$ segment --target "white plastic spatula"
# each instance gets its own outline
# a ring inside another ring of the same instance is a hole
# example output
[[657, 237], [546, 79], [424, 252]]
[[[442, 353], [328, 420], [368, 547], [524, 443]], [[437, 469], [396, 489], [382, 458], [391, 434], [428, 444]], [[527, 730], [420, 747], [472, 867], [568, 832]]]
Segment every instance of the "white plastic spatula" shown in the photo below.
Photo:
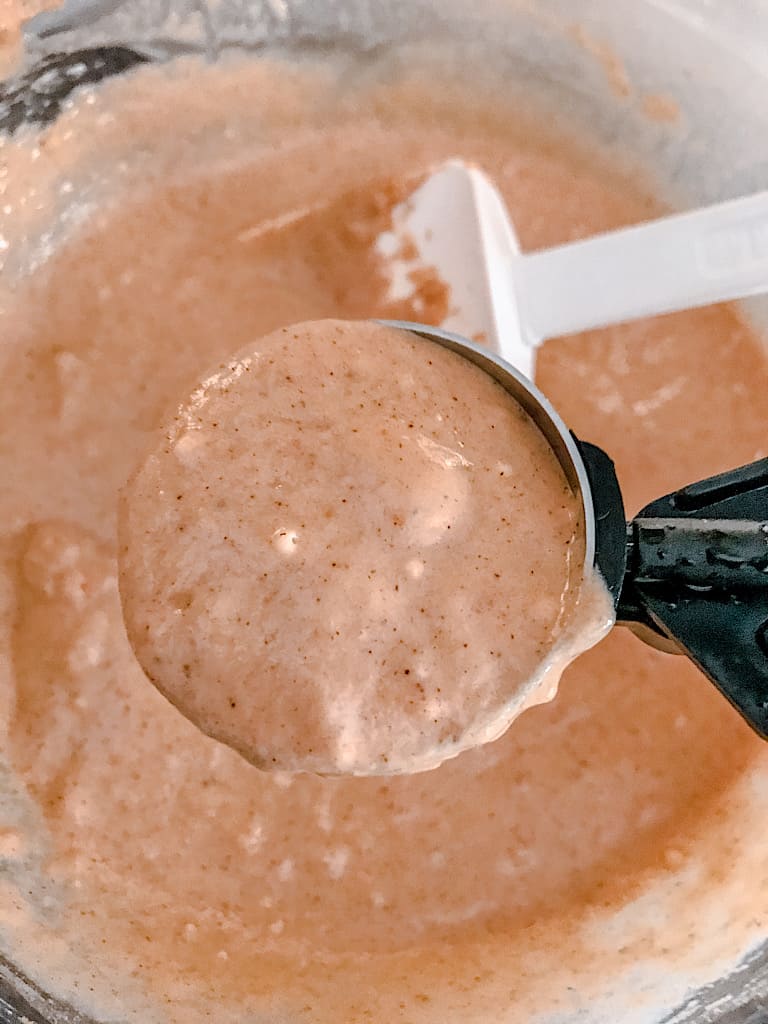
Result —
[[453, 160], [437, 170], [408, 200], [395, 209], [392, 230], [379, 237], [377, 250], [386, 257], [391, 274], [391, 298], [406, 298], [414, 292], [410, 273], [432, 267], [450, 289], [450, 314], [441, 327], [484, 343], [532, 379], [537, 347], [548, 338], [644, 317], [768, 292], [768, 191], [535, 253], [522, 254], [503, 199], [484, 172]]

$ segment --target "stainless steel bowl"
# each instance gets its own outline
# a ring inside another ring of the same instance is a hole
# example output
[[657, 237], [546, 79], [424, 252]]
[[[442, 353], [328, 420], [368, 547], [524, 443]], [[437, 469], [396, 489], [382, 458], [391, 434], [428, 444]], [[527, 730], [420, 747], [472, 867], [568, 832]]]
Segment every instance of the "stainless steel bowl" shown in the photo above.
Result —
[[[28, 26], [26, 59], [22, 70], [0, 88], [0, 132], [42, 125], [57, 117], [71, 92], [84, 83], [105, 81], [143, 61], [170, 61], [187, 54], [203, 54], [213, 59], [233, 48], [258, 54], [267, 50], [321, 53], [328, 50], [375, 54], [397, 48], [456, 44], [457, 61], [480, 55], [485, 66], [516, 88], [537, 94], [570, 125], [588, 124], [593, 134], [655, 167], [661, 189], [672, 203], [716, 200], [766, 186], [764, 139], [768, 137], [768, 105], [762, 101], [768, 87], [768, 4], [763, 0], [631, 0], [540, 0], [524, 4], [510, 0], [439, 0], [232, 0], [208, 4], [174, 0], [73, 0], [61, 11], [39, 16]], [[646, 1024], [768, 1024], [768, 941], [728, 974], [691, 993]], [[594, 55], [574, 44], [568, 29], [576, 21], [618, 54], [637, 92], [673, 94], [681, 107], [680, 126], [673, 128], [644, 118], [636, 104], [620, 98]], [[80, 1022], [82, 1017], [35, 986], [6, 959], [0, 962], [0, 1020], [6, 1024]], [[765, 303], [756, 302], [748, 310], [759, 325], [767, 319]], [[572, 456], [565, 428], [557, 430], [567, 462]], [[576, 484], [582, 485], [578, 460], [572, 462]]]

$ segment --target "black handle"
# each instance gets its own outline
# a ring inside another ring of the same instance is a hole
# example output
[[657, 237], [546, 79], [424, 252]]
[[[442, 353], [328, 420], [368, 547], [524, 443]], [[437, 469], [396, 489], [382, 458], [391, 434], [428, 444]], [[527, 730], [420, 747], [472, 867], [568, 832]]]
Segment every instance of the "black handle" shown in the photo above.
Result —
[[627, 556], [625, 535], [626, 529], [624, 504], [613, 461], [602, 449], [572, 435], [581, 455], [590, 485], [595, 518], [595, 564], [602, 576], [614, 600], [614, 605], [618, 604], [625, 576]]
[[656, 636], [672, 642], [693, 660], [756, 731], [768, 740], [768, 458], [693, 484], [651, 503], [627, 526], [627, 569], [617, 608], [618, 622], [650, 628]]
[[94, 84], [104, 79], [124, 72], [137, 65], [149, 61], [147, 56], [125, 46], [106, 46], [79, 50], [68, 53], [52, 54], [16, 78], [0, 83], [0, 133], [11, 134], [24, 124], [47, 125], [57, 118], [65, 100], [80, 86]]

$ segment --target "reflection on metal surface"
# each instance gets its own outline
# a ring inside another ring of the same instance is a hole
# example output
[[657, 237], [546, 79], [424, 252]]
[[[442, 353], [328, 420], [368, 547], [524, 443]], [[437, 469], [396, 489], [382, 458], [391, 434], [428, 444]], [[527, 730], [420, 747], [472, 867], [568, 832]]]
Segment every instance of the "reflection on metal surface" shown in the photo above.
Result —
[[[341, 0], [332, 7], [309, 0], [70, 0], [56, 10], [43, 12], [26, 22], [25, 33], [29, 48], [37, 53], [51, 53], [54, 49], [116, 44], [130, 40], [132, 46], [154, 57], [165, 58], [198, 51], [212, 57], [231, 47], [250, 49], [277, 43], [292, 45], [343, 44], [360, 51], [393, 41], [393, 27], [402, 23], [402, 30], [394, 33], [397, 39], [407, 38], [414, 19], [414, 12], [429, 13], [433, 30], [440, 17], [426, 0], [399, 0], [383, 12], [377, 4], [358, 3], [354, 0]], [[402, 8], [403, 16], [393, 19], [391, 7]]]
[[23, 125], [46, 125], [57, 118], [65, 101], [79, 87], [97, 83], [147, 61], [146, 57], [127, 47], [99, 47], [62, 54], [51, 55], [17, 78], [0, 85], [0, 132], [10, 134]]
[[768, 940], [758, 951], [747, 957], [744, 961], [728, 978], [717, 981], [693, 996], [663, 1020], [662, 1024], [768, 1024]]

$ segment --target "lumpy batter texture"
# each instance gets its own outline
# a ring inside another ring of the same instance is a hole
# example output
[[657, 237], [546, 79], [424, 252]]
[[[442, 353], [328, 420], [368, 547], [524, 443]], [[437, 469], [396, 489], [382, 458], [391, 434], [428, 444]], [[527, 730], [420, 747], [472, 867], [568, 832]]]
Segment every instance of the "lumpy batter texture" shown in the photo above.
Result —
[[[386, 282], [369, 249], [391, 206], [433, 162], [455, 155], [476, 161], [498, 181], [528, 249], [643, 219], [656, 208], [640, 190], [573, 146], [541, 140], [503, 98], [466, 95], [435, 70], [424, 84], [367, 67], [365, 73], [234, 64], [180, 68], [175, 78], [147, 68], [83, 101], [40, 138], [6, 146], [7, 262], [0, 282], [3, 385], [0, 510], [3, 533], [0, 605], [4, 777], [0, 927], [3, 949], [34, 980], [103, 1019], [188, 1024], [204, 1020], [320, 1022], [576, 1019], [610, 997], [653, 999], [666, 977], [705, 980], [766, 931], [763, 747], [709, 683], [686, 661], [659, 654], [619, 629], [568, 669], [555, 702], [527, 711], [500, 740], [415, 777], [332, 779], [261, 772], [193, 727], [146, 680], [125, 635], [117, 585], [116, 497], [177, 395], [187, 393], [203, 371], [273, 329], [306, 319], [408, 315], [384, 302]], [[551, 342], [539, 356], [539, 383], [578, 434], [605, 447], [616, 460], [629, 511], [678, 486], [765, 454], [767, 373], [764, 352], [730, 309], [718, 308]], [[12, 232], [14, 217], [32, 217], [35, 203], [19, 204], [32, 183], [61, 199], [60, 179], [77, 180], [79, 201], [94, 196], [99, 165], [117, 200], [78, 210], [65, 235], [21, 248]], [[34, 258], [27, 277], [16, 272], [26, 254]]]
[[[551, 447], [527, 413], [494, 379], [460, 355], [408, 332], [369, 322], [322, 321], [286, 327], [254, 343], [207, 374], [184, 401], [124, 490], [120, 526], [120, 586], [129, 639], [148, 677], [191, 721], [262, 768], [370, 775], [424, 770], [502, 731], [523, 708], [551, 697], [556, 649], [570, 644], [583, 576], [585, 549], [581, 496], [573, 491]], [[611, 622], [608, 594], [602, 619]]]

